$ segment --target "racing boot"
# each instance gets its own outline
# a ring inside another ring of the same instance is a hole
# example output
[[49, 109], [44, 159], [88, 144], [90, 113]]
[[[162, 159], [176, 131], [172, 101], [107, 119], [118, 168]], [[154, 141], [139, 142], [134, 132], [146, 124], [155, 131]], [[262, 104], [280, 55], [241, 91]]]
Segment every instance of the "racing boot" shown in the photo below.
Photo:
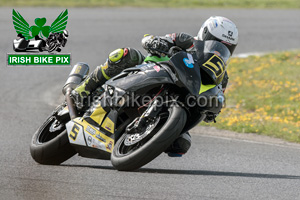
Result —
[[165, 150], [165, 153], [167, 153], [169, 157], [182, 157], [189, 149], [191, 145], [191, 137], [189, 133], [187, 132], [183, 132], [185, 133], [181, 133], [179, 137]]
[[[105, 83], [107, 79], [102, 75], [99, 80], [97, 76], [95, 76], [95, 71], [87, 77], [81, 84], [74, 89], [71, 93], [72, 96], [75, 101], [76, 106], [79, 110], [83, 110], [85, 107], [89, 107], [91, 105], [87, 105], [87, 102], [90, 102], [89, 99], [91, 97], [91, 93], [97, 89], [99, 87]], [[99, 66], [100, 68], [104, 66]]]
[[114, 51], [110, 53], [108, 58], [106, 62], [102, 65], [97, 67], [79, 86], [72, 91], [72, 95], [74, 98], [78, 109], [82, 109], [88, 98], [90, 94], [112, 77], [117, 75], [125, 69], [128, 68], [133, 67], [137, 65], [142, 63], [145, 58], [140, 51], [132, 48], [122, 48]]

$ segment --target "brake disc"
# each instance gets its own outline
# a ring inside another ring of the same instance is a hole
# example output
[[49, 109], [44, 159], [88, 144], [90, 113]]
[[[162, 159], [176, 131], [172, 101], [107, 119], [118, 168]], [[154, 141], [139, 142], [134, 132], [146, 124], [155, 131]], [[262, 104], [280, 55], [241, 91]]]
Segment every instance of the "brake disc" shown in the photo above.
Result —
[[160, 120], [160, 117], [157, 117], [155, 121], [151, 122], [147, 125], [147, 127], [144, 132], [139, 133], [127, 134], [125, 139], [124, 142], [125, 146], [130, 146], [135, 144], [141, 141], [142, 140], [148, 135], [152, 132], [157, 125]]

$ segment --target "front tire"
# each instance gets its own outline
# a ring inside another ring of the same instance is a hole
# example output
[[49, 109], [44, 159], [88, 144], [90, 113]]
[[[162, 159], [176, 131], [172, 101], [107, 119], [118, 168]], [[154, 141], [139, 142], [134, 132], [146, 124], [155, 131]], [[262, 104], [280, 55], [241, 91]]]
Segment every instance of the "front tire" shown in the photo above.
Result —
[[57, 46], [57, 44], [55, 43], [50, 43], [48, 46], [48, 52], [50, 53], [56, 50]]
[[40, 164], [51, 165], [58, 165], [67, 160], [76, 154], [76, 152], [69, 142], [67, 133], [66, 128], [64, 123], [57, 125], [54, 123], [59, 123], [55, 116], [51, 115], [46, 121], [34, 134], [31, 143], [30, 148], [30, 152], [32, 157], [36, 162]]
[[126, 152], [125, 139], [127, 135], [125, 132], [116, 143], [114, 147], [113, 151], [111, 155], [111, 160], [112, 164], [117, 170], [122, 171], [130, 171], [135, 170], [139, 168], [148, 163], [161, 154], [165, 149], [171, 145], [174, 140], [178, 137], [184, 127], [186, 123], [187, 117], [186, 111], [181, 107], [177, 105], [172, 105], [168, 110], [169, 115], [165, 122], [159, 128], [156, 134], [143, 144], [138, 144], [138, 146], [133, 149], [129, 149], [127, 153]]

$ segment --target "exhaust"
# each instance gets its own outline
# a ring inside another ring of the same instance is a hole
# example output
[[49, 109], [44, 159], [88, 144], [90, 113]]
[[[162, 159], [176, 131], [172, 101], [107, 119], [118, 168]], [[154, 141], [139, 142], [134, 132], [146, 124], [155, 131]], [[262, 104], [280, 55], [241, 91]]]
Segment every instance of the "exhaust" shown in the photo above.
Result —
[[64, 86], [62, 91], [65, 96], [67, 89], [71, 88], [72, 90], [76, 88], [82, 81], [89, 72], [89, 67], [87, 63], [80, 62], [75, 65], [70, 73], [68, 78]]
[[87, 63], [79, 62], [81, 63], [77, 63], [73, 68], [62, 90], [62, 91], [65, 96], [69, 111], [69, 112], [71, 119], [73, 119], [77, 117], [77, 112], [75, 107], [74, 102], [70, 95], [72, 90], [76, 88], [82, 81], [89, 72], [89, 67]]

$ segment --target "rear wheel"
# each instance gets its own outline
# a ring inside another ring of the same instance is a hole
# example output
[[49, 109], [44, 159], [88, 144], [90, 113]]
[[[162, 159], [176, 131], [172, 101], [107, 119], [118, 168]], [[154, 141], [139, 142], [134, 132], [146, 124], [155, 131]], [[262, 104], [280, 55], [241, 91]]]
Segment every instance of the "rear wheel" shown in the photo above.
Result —
[[43, 40], [42, 40], [39, 45], [38, 50], [41, 52], [43, 52], [45, 48], [46, 44], [47, 43]]
[[171, 145], [174, 140], [178, 137], [182, 130], [186, 122], [186, 118], [187, 118], [185, 110], [177, 105], [174, 105], [162, 112], [152, 121], [147, 123], [145, 128], [143, 132], [139, 133], [132, 134], [124, 133], [115, 144], [111, 157], [111, 161], [113, 166], [118, 170], [123, 171], [128, 171], [135, 170], [150, 162], [164, 151], [167, 147]]
[[67, 160], [76, 154], [76, 152], [69, 142], [67, 133], [65, 123], [60, 121], [52, 114], [46, 121], [34, 134], [31, 142], [30, 149], [31, 155], [33, 159], [37, 162], [41, 164], [53, 165], [57, 165]]

